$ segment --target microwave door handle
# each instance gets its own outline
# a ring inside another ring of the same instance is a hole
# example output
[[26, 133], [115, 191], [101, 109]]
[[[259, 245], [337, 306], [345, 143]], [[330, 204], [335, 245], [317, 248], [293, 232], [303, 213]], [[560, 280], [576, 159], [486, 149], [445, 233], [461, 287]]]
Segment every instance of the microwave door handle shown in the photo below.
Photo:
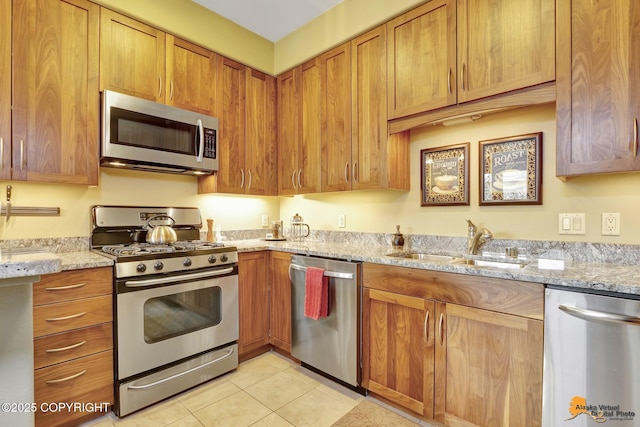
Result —
[[196, 124], [198, 128], [198, 132], [195, 143], [196, 143], [197, 156], [196, 160], [199, 162], [203, 162], [204, 142], [204, 130], [203, 125], [201, 119], [198, 119]]

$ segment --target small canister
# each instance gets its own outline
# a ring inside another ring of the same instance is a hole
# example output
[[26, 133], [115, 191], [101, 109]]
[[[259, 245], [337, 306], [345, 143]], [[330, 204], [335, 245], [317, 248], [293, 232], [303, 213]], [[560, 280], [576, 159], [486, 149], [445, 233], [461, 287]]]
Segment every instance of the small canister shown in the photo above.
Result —
[[392, 246], [397, 249], [401, 249], [404, 245], [404, 239], [403, 235], [400, 231], [400, 225], [396, 225], [396, 233], [393, 235]]

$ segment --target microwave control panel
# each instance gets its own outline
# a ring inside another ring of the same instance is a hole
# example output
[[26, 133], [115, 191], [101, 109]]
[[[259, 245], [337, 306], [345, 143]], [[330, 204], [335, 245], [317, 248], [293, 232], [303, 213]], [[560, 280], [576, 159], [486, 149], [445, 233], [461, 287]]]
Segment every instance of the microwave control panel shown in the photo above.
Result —
[[217, 155], [216, 148], [216, 130], [214, 129], [204, 128], [204, 157], [207, 158], [216, 159]]

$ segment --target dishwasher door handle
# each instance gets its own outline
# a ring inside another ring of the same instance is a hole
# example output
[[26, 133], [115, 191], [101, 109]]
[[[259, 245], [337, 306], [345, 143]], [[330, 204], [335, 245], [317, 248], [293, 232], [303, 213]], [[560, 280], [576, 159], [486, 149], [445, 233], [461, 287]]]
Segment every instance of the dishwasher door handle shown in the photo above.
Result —
[[[334, 272], [336, 271], [325, 270], [324, 276], [334, 278], [351, 280], [355, 279], [355, 275], [352, 273]], [[307, 267], [291, 263], [290, 265], [290, 269], [306, 272]]]
[[602, 322], [607, 323], [617, 323], [640, 326], [640, 318], [638, 317], [606, 312], [585, 309], [573, 306], [561, 304], [557, 307], [564, 312], [575, 317], [585, 320]]

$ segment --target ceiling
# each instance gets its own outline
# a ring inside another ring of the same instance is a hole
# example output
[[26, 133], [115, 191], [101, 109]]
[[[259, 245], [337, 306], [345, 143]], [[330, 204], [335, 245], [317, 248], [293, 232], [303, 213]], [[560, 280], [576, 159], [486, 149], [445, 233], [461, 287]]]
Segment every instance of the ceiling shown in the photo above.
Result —
[[192, 0], [197, 3], [249, 30], [273, 42], [277, 41], [288, 34], [294, 31], [343, 1], [344, 0], [231, 0]]

